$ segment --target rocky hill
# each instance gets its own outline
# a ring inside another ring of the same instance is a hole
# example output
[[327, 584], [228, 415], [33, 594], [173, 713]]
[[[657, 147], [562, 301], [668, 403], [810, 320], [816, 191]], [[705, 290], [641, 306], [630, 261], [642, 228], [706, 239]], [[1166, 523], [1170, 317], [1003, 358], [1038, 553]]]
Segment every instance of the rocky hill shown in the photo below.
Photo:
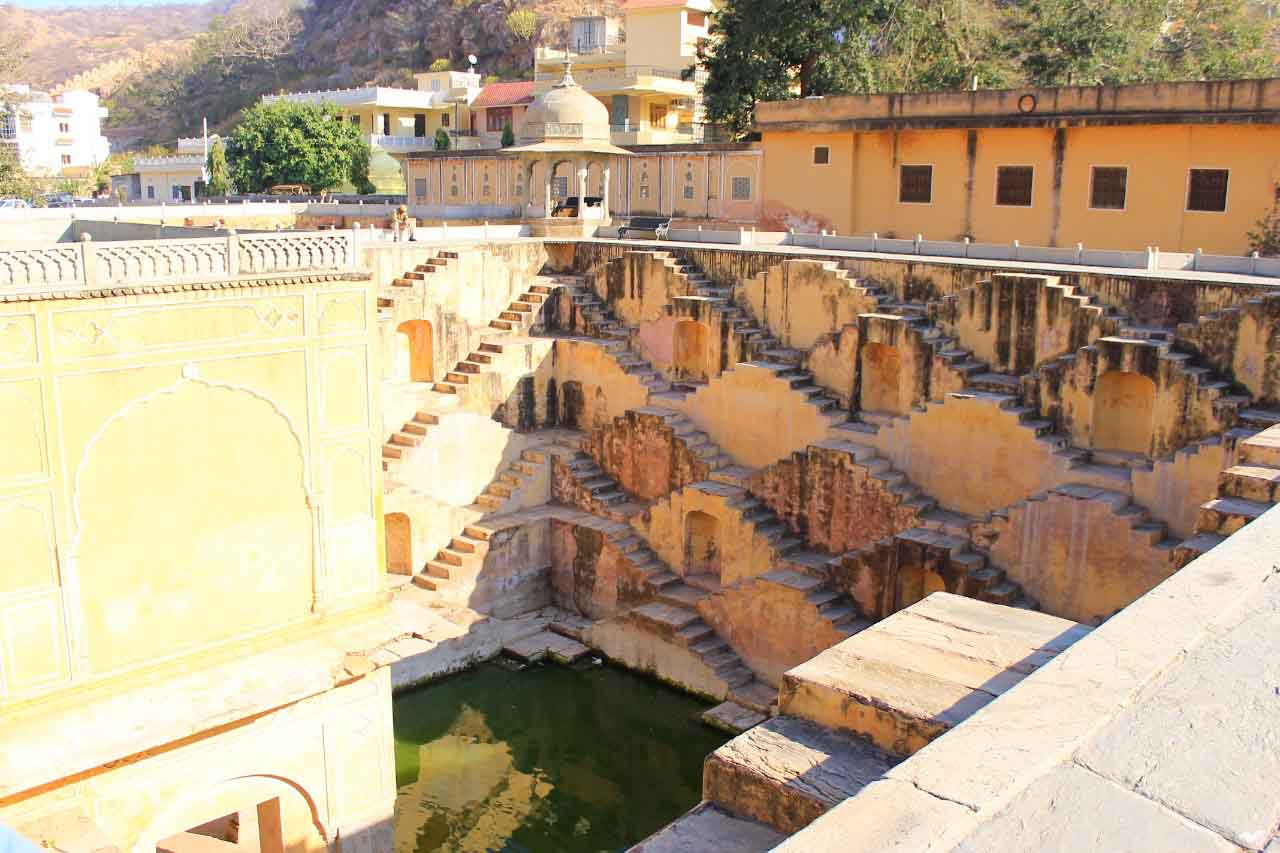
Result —
[[[276, 56], [236, 62], [212, 56], [218, 35], [231, 22], [248, 18], [280, 0], [215, 0], [206, 4], [33, 10], [0, 4], [0, 29], [11, 27], [26, 34], [32, 55], [21, 75], [37, 86], [55, 88], [67, 83], [103, 93], [111, 110], [109, 124], [117, 129], [146, 128], [146, 134], [127, 137], [135, 143], [170, 142], [174, 136], [194, 133], [206, 116], [213, 127], [225, 127], [264, 93], [281, 90], [348, 86], [372, 83], [413, 86], [411, 74], [442, 58], [464, 68], [468, 54], [477, 54], [481, 73], [511, 78], [531, 73], [535, 44], [563, 42], [566, 19], [573, 14], [617, 13], [617, 0], [314, 0], [289, 12], [297, 22], [287, 47]], [[534, 12], [537, 23], [532, 36], [526, 39], [510, 31], [509, 15], [520, 8]]]

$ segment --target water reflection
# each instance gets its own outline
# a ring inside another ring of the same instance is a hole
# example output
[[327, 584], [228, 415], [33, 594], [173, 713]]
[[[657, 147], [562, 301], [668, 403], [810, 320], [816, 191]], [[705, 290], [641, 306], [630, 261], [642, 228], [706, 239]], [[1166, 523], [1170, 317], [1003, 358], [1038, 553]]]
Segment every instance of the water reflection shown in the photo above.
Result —
[[570, 669], [552, 665], [516, 672], [491, 664], [395, 699], [397, 769], [396, 844], [397, 853], [515, 851], [545, 852], [623, 850], [696, 804], [699, 798], [702, 759], [726, 739], [696, 720], [705, 705], [682, 694], [617, 669], [602, 667]]

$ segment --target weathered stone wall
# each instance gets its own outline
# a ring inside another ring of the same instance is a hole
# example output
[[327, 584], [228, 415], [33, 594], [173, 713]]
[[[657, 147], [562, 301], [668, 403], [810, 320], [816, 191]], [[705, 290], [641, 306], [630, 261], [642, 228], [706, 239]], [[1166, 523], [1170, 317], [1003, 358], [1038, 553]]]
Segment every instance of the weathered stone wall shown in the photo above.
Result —
[[745, 580], [707, 597], [698, 606], [699, 614], [743, 659], [760, 679], [776, 687], [784, 672], [845, 639], [844, 635], [822, 616], [803, 590], [768, 575]]
[[1045, 612], [1084, 623], [1097, 623], [1139, 598], [1174, 572], [1171, 550], [1158, 546], [1164, 532], [1139, 525], [1143, 517], [1135, 515], [1126, 495], [1094, 488], [1066, 486], [1051, 491], [1046, 498], [1019, 503], [993, 518], [989, 527], [976, 535], [991, 541], [988, 559], [1037, 600]]
[[1270, 406], [1280, 405], [1280, 296], [1272, 295], [1262, 298], [1252, 299], [1236, 306], [1178, 326], [1176, 339], [1178, 348], [1195, 354], [1199, 362], [1211, 368], [1220, 376], [1231, 380], [1246, 388], [1259, 404]]
[[839, 442], [823, 442], [809, 447], [758, 472], [748, 485], [749, 490], [804, 539], [808, 547], [835, 554], [863, 547], [881, 538], [921, 524], [919, 510], [903, 503], [901, 495], [890, 490], [886, 482], [875, 477], [872, 470], [858, 462], [857, 451]]
[[1062, 285], [1056, 277], [1006, 274], [995, 274], [991, 279], [947, 297], [930, 308], [930, 319], [947, 333], [958, 338], [962, 347], [971, 350], [976, 358], [987, 363], [992, 371], [1017, 375], [1027, 373], [1046, 360], [1073, 352], [1114, 331], [1119, 323], [1104, 314], [1101, 308], [1074, 294], [1072, 288]]
[[793, 389], [789, 379], [770, 367], [757, 364], [739, 364], [676, 405], [740, 465], [763, 467], [810, 444], [827, 438], [830, 428], [844, 415], [827, 415], [810, 403], [805, 395]]
[[879, 300], [834, 263], [806, 260], [785, 260], [780, 263], [734, 285], [734, 301], [743, 307], [759, 322], [766, 325], [785, 347], [808, 350], [823, 336], [835, 333], [857, 320], [859, 314], [876, 311]]
[[707, 461], [699, 457], [679, 438], [662, 413], [633, 409], [593, 432], [590, 438], [590, 453], [605, 471], [619, 482], [626, 492], [646, 500], [658, 499], [689, 484], [709, 479], [710, 467]]
[[643, 525], [645, 536], [650, 546], [673, 571], [683, 576], [706, 566], [693, 566], [688, 549], [688, 516], [696, 512], [715, 521], [714, 550], [710, 571], [721, 584], [730, 585], [768, 572], [773, 569], [776, 556], [769, 540], [757, 531], [754, 521], [747, 515], [741, 501], [745, 493], [738, 489], [707, 482], [685, 487], [652, 506]]
[[1186, 370], [1186, 356], [1165, 357], [1160, 346], [1147, 342], [1105, 337], [1072, 356], [1046, 364], [1039, 371], [1035, 387], [1041, 416], [1053, 422], [1077, 447], [1121, 450], [1157, 459], [1197, 440], [1222, 432], [1234, 423], [1235, 408], [1223, 409], [1217, 404], [1225, 389], [1201, 384], [1202, 373]]
[[[523, 293], [547, 261], [547, 252], [539, 243], [529, 242], [485, 245], [482, 249], [462, 249], [457, 256], [410, 287], [394, 287], [397, 296], [393, 308], [393, 320], [381, 323], [385, 367], [394, 367], [395, 342], [388, 339], [412, 321], [426, 321], [430, 327], [426, 342], [430, 347], [434, 381], [439, 379], [479, 346], [482, 336], [492, 331], [488, 324]], [[426, 248], [410, 242], [366, 248], [360, 261], [371, 270], [380, 290], [392, 290], [391, 282], [436, 256], [442, 247]]]
[[604, 619], [626, 611], [652, 597], [644, 580], [617, 542], [600, 529], [557, 518], [551, 520], [551, 584], [555, 605], [592, 619]]

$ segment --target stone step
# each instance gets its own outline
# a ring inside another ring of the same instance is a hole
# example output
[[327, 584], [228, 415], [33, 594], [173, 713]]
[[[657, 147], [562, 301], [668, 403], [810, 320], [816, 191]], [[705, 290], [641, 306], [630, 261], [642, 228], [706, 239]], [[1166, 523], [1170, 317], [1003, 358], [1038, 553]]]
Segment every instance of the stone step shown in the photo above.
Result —
[[1083, 626], [1044, 614], [998, 606], [947, 593], [937, 593], [869, 627], [785, 673], [780, 690], [780, 713], [811, 720], [825, 727], [864, 737], [885, 751], [900, 756], [910, 755], [976, 712], [1089, 631]]
[[1242, 440], [1239, 444], [1239, 462], [1248, 464], [1280, 468], [1280, 428], [1270, 428]]
[[763, 853], [776, 847], [785, 840], [785, 836], [770, 827], [731, 814], [710, 803], [703, 802], [673, 822], [629, 849], [628, 853]]
[[1219, 496], [1242, 498], [1262, 503], [1274, 503], [1280, 499], [1280, 468], [1275, 468], [1245, 464], [1238, 464], [1222, 472], [1219, 476]]
[[703, 797], [730, 812], [791, 835], [887, 772], [895, 760], [867, 742], [840, 732], [827, 730], [809, 721], [794, 717], [780, 716], [749, 729], [708, 756], [704, 765]]
[[[701, 621], [696, 611], [662, 602], [651, 602], [635, 608], [630, 612], [637, 618], [654, 626], [674, 633], [691, 626], [695, 623]], [[707, 631], [711, 632], [708, 626]]]
[[1270, 504], [1234, 497], [1224, 497], [1212, 500], [1202, 505], [1197, 515], [1196, 529], [1197, 533], [1214, 533], [1227, 536], [1235, 532], [1270, 509]]

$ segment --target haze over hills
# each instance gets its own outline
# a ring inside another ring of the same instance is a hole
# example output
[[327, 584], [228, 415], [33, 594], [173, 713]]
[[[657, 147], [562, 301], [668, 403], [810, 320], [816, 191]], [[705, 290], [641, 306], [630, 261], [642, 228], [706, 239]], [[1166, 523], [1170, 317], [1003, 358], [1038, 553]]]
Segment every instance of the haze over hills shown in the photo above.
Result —
[[201, 4], [162, 4], [142, 6], [122, 6], [70, 7], [35, 10], [10, 4], [0, 4], [0, 29], [23, 33], [29, 52], [23, 75], [28, 82], [43, 88], [52, 88], [77, 75], [114, 61], [153, 58], [187, 49], [191, 38], [205, 30], [214, 16], [228, 10], [234, 0], [215, 0]]
[[[531, 71], [534, 45], [541, 40], [556, 44], [569, 15], [617, 12], [618, 3], [587, 0], [315, 0], [301, 7], [283, 6], [279, 0], [213, 0], [207, 3], [53, 8], [40, 10], [0, 4], [0, 29], [11, 27], [24, 33], [31, 54], [19, 78], [50, 89], [65, 84], [100, 92], [110, 110], [108, 128], [130, 146], [171, 142], [175, 136], [194, 134], [205, 116], [214, 128], [224, 128], [264, 93], [285, 90], [345, 87], [370, 83], [413, 86], [411, 74], [444, 57], [461, 69], [469, 52], [478, 55], [481, 73], [506, 77], [527, 76]], [[291, 17], [287, 47], [274, 56], [228, 58], [218, 54], [218, 40], [231, 24], [283, 10]], [[516, 9], [528, 9], [537, 16], [537, 31], [528, 40], [512, 34], [507, 17]]]

